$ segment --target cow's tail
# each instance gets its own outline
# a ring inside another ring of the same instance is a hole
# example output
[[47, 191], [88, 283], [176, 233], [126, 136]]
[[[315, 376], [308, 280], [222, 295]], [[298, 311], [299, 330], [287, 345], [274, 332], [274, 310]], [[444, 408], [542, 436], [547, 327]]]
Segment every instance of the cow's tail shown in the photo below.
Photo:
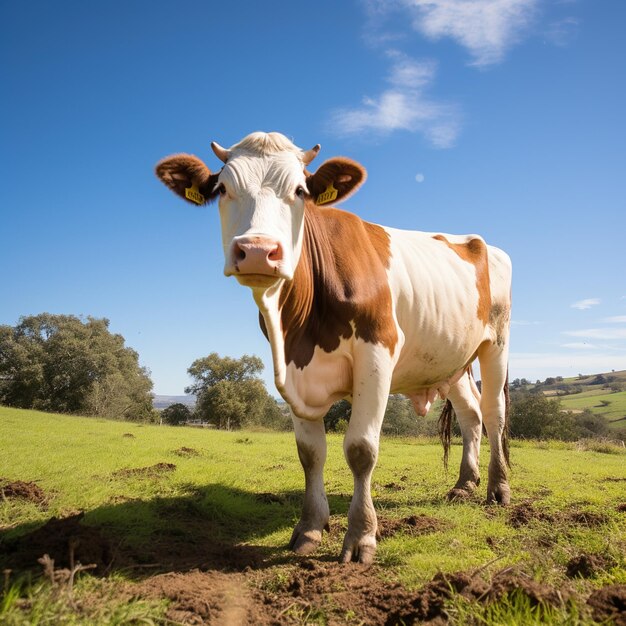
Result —
[[505, 414], [504, 425], [501, 439], [503, 452], [506, 464], [508, 468], [511, 468], [509, 440], [510, 420], [509, 416], [510, 410], [509, 378], [508, 369], [503, 390], [505, 401]]
[[455, 413], [452, 404], [450, 400], [446, 400], [438, 421], [438, 427], [440, 440], [444, 450], [443, 459], [444, 467], [447, 472], [448, 466], [449, 453], [451, 442], [451, 427], [452, 421], [455, 416]]

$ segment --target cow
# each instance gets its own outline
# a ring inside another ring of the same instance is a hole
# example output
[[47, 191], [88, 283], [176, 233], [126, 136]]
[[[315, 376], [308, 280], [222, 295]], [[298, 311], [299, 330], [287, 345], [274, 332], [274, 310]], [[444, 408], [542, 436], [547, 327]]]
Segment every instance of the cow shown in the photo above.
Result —
[[[155, 171], [162, 182], [187, 201], [202, 205], [218, 200], [226, 274], [250, 289], [259, 310], [259, 324], [271, 346], [275, 386], [290, 408], [300, 462], [304, 470], [305, 490], [301, 517], [293, 532], [289, 547], [299, 554], [311, 554], [319, 545], [330, 518], [322, 474], [327, 452], [323, 418], [333, 403], [346, 397], [353, 405], [344, 441], [344, 453], [355, 482], [340, 560], [371, 564], [376, 550], [377, 519], [370, 491], [371, 476], [378, 457], [380, 431], [389, 394], [404, 394], [412, 400], [418, 414], [424, 416], [437, 395], [450, 401], [462, 431], [463, 449], [459, 478], [448, 497], [461, 497], [474, 491], [479, 484], [479, 453], [483, 422], [490, 444], [487, 501], [508, 504], [510, 497], [506, 448], [508, 357], [511, 293], [511, 261], [504, 251], [486, 244], [480, 236], [398, 230], [367, 222], [354, 214], [329, 206], [349, 198], [367, 178], [365, 168], [347, 157], [327, 159], [313, 174], [306, 169], [320, 151], [320, 145], [303, 151], [282, 134], [256, 132], [227, 149], [214, 142], [210, 147], [224, 165], [213, 173], [197, 156], [176, 154], [159, 161]], [[471, 376], [471, 363], [477, 358], [480, 364], [481, 392]]]

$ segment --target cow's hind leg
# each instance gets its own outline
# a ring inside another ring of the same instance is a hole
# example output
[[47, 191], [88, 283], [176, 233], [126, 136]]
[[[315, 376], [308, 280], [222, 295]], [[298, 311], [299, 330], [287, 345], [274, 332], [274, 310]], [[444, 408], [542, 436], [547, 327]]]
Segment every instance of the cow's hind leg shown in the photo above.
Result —
[[323, 475], [323, 469], [327, 452], [325, 430], [323, 420], [311, 421], [301, 419], [292, 415], [299, 457], [305, 474], [305, 491], [303, 508], [300, 520], [294, 529], [289, 545], [297, 554], [308, 554], [314, 551], [320, 544], [323, 530], [328, 529], [329, 509], [324, 486]]
[[479, 460], [480, 447], [482, 432], [482, 419], [480, 407], [480, 395], [469, 370], [456, 384], [451, 387], [448, 396], [453, 406], [462, 435], [463, 445], [463, 451], [460, 469], [459, 477], [455, 486], [448, 494], [449, 500], [463, 499], [472, 493], [480, 483]]
[[479, 347], [478, 356], [480, 363], [482, 384], [480, 407], [487, 432], [491, 449], [487, 493], [487, 501], [493, 503], [509, 504], [510, 499], [510, 490], [508, 482], [508, 461], [505, 447], [505, 439], [507, 424], [507, 402], [505, 391], [508, 373], [508, 351], [505, 347], [489, 342], [485, 342]]

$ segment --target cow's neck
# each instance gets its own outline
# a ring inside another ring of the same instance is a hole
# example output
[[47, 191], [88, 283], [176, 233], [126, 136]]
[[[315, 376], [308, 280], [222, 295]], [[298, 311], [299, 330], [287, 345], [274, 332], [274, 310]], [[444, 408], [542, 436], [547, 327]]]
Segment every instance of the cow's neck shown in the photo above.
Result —
[[254, 292], [262, 316], [261, 325], [272, 347], [275, 381], [278, 389], [283, 393], [287, 375], [287, 366], [292, 362], [298, 371], [305, 369], [313, 359], [316, 346], [329, 354], [337, 349], [343, 339], [350, 339], [353, 335], [366, 341], [383, 344], [393, 352], [397, 339], [397, 333], [391, 311], [391, 297], [386, 274], [390, 256], [388, 233], [381, 227], [364, 222], [355, 215], [335, 209], [321, 209], [312, 204], [306, 205], [302, 250], [292, 281], [283, 281], [266, 292]]

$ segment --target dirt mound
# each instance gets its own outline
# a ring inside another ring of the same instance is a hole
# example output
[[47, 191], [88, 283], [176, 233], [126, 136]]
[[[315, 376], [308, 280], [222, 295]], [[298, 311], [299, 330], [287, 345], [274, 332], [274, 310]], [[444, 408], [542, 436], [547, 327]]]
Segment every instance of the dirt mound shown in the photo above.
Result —
[[508, 523], [515, 528], [519, 528], [526, 525], [535, 520], [549, 522], [554, 522], [554, 516], [547, 512], [535, 508], [531, 501], [525, 501], [511, 508], [508, 515]]
[[621, 503], [623, 504], [619, 504], [616, 508], [618, 512], [626, 512], [626, 503]]
[[166, 615], [168, 619], [175, 623], [192, 624], [218, 623], [223, 624], [243, 624], [264, 623], [263, 612], [254, 607], [243, 574], [225, 574], [217, 572], [201, 572], [196, 570], [188, 573], [171, 573], [155, 576], [141, 583], [135, 590], [136, 595], [143, 598], [166, 599], [170, 601]]
[[166, 474], [175, 470], [177, 465], [170, 463], [161, 462], [150, 466], [139, 468], [129, 468], [118, 470], [112, 473], [112, 476], [119, 478], [138, 477], [143, 478], [159, 478]]
[[9, 499], [16, 498], [23, 499], [41, 506], [47, 505], [49, 499], [47, 495], [38, 485], [33, 482], [21, 481], [10, 481], [0, 478], [0, 498], [5, 499]]
[[626, 584], [618, 584], [606, 586], [598, 590], [594, 591], [588, 599], [587, 604], [592, 608], [593, 618], [598, 621], [602, 622], [609, 621], [616, 626], [626, 626]]
[[584, 553], [569, 560], [566, 567], [566, 575], [570, 578], [592, 578], [612, 564], [610, 559], [600, 554], [588, 554]]
[[200, 456], [200, 452], [192, 447], [183, 446], [182, 447], [174, 451], [174, 454], [181, 457], [195, 457]]
[[56, 567], [71, 567], [71, 558], [85, 565], [93, 563], [97, 565], [96, 572], [102, 574], [110, 567], [115, 555], [115, 551], [110, 540], [103, 536], [99, 528], [84, 525], [80, 523], [84, 514], [80, 513], [66, 518], [52, 518], [42, 526], [31, 532], [6, 542], [2, 541], [3, 566], [20, 571], [30, 569], [41, 569], [36, 560], [46, 553], [54, 560]]
[[125, 433], [121, 436], [124, 438], [135, 438], [135, 435], [131, 433]]
[[559, 522], [564, 523], [581, 525], [593, 528], [604, 525], [609, 521], [609, 517], [605, 514], [583, 509], [579, 509], [574, 505], [567, 511], [553, 513], [536, 508], [531, 501], [525, 501], [511, 508], [508, 515], [508, 523], [515, 528], [519, 528], [528, 524], [534, 521], [553, 523]]
[[415, 515], [400, 519], [386, 518], [379, 516], [378, 521], [378, 537], [382, 539], [390, 537], [400, 532], [403, 532], [410, 535], [417, 535], [433, 533], [449, 527], [449, 523], [443, 520], [421, 514]]
[[566, 520], [573, 523], [593, 528], [604, 525], [609, 521], [609, 517], [604, 514], [591, 511], [579, 510], [574, 510], [566, 514]]

